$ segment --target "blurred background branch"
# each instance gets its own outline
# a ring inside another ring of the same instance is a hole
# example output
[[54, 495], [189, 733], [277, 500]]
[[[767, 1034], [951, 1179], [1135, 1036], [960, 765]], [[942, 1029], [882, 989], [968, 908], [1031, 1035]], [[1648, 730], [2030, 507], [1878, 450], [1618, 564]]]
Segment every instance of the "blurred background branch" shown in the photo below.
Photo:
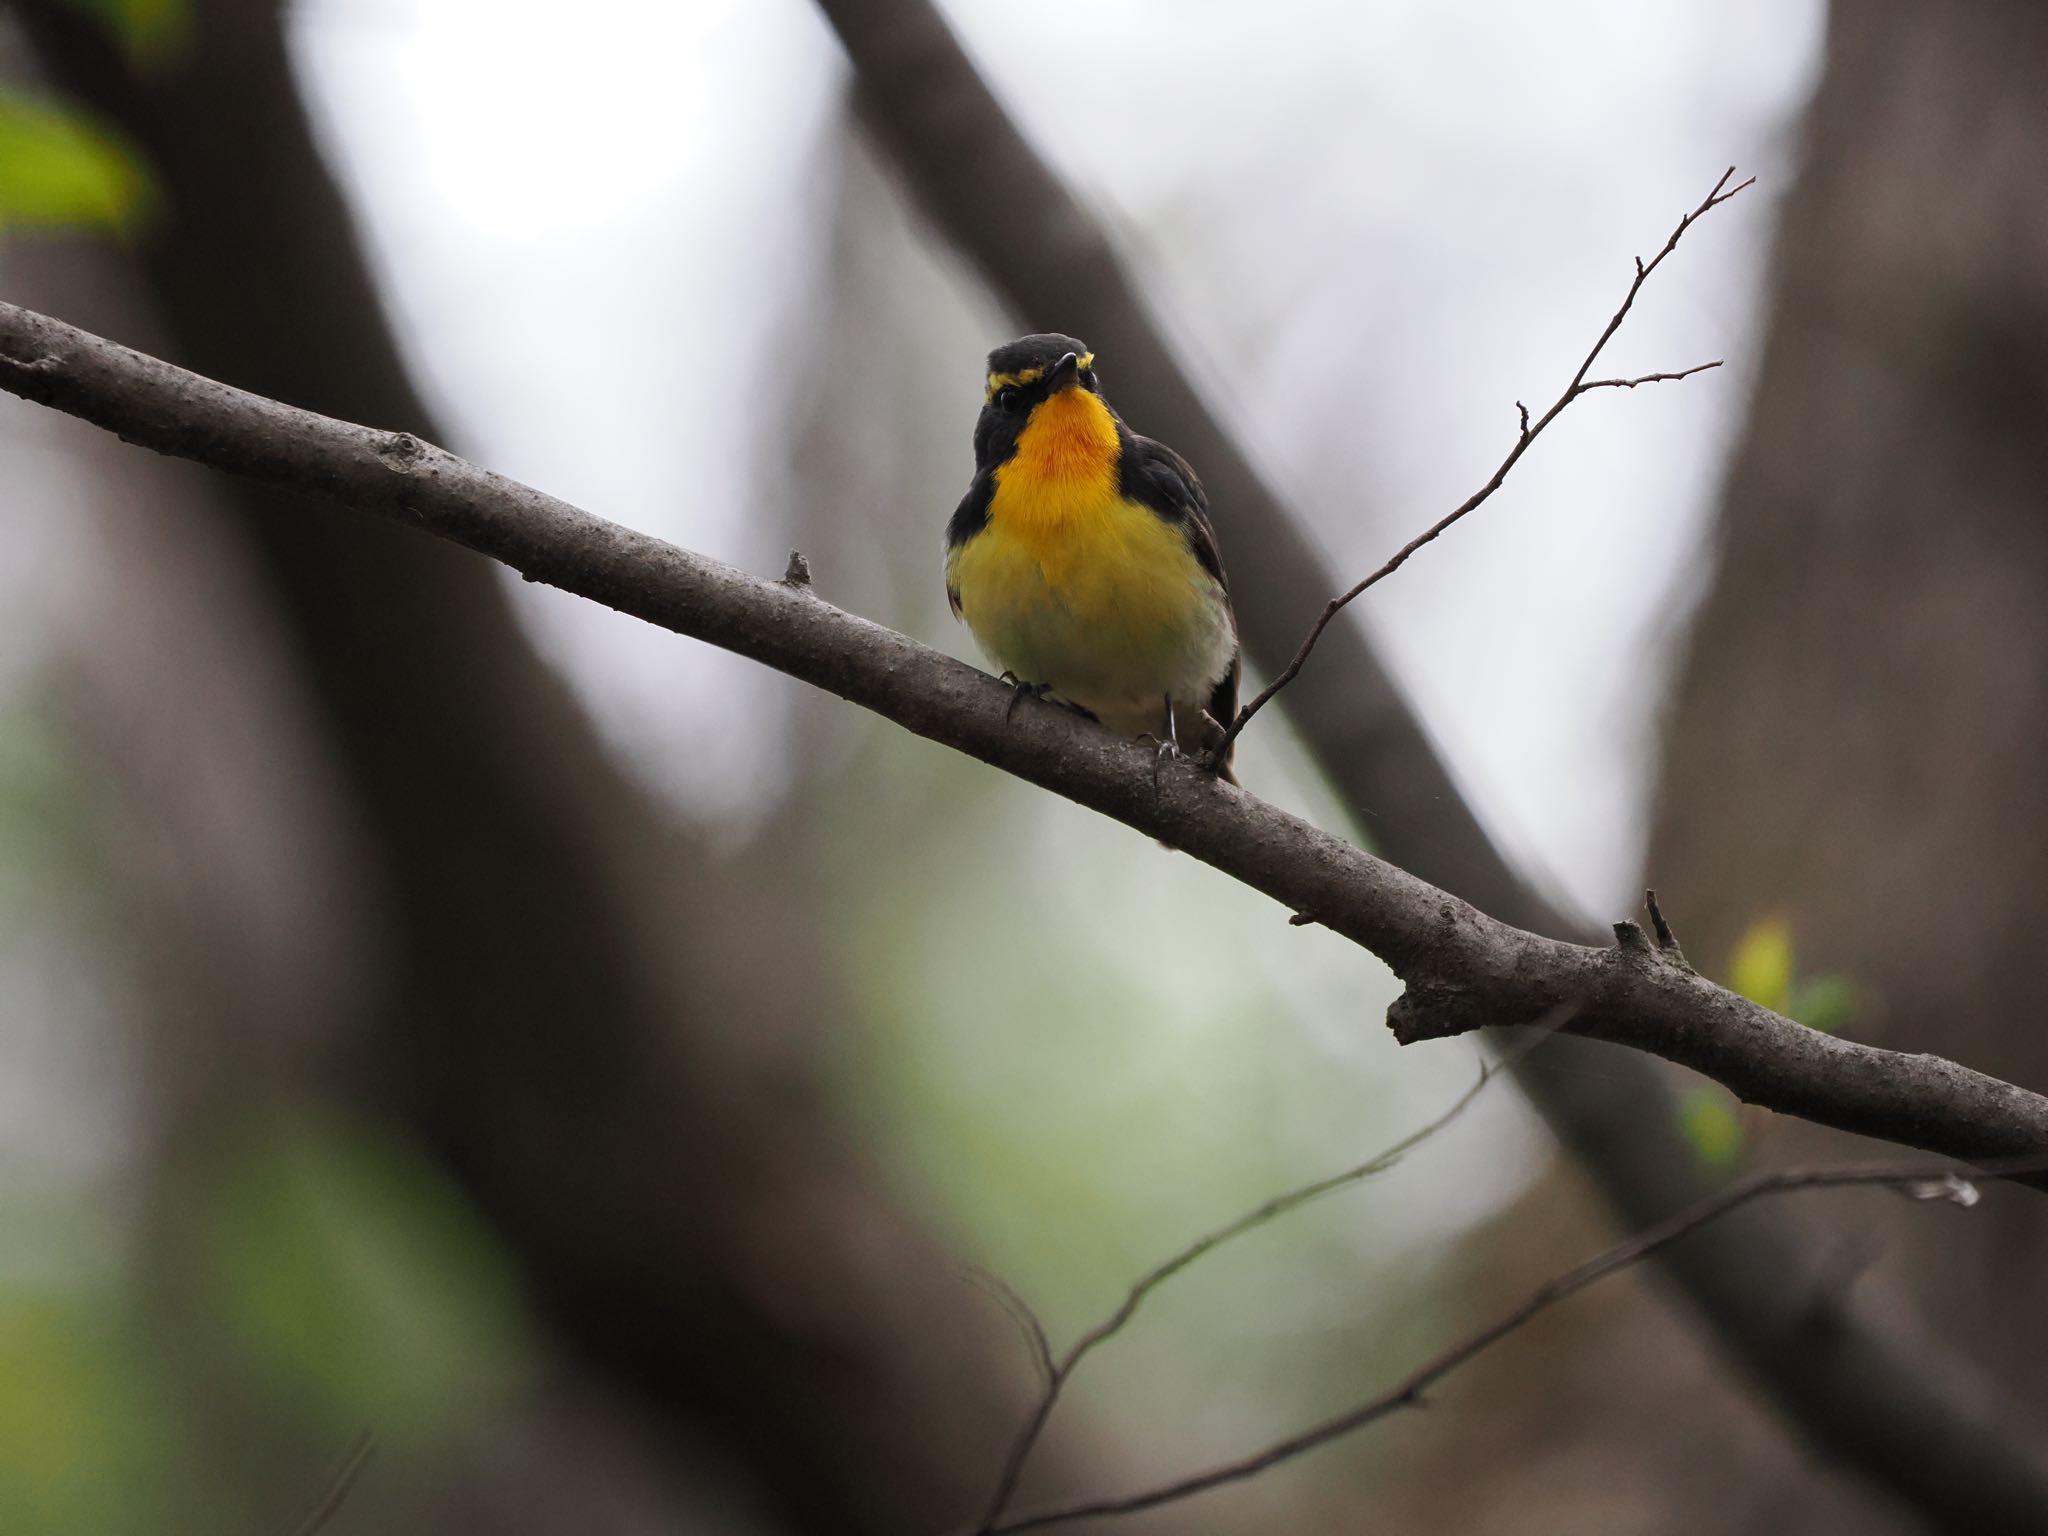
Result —
[[[1025, 1465], [1067, 1385], [1086, 1358], [1127, 1327], [1153, 1292], [1214, 1250], [1247, 1235], [1310, 1202], [1344, 1190], [1395, 1167], [1408, 1154], [1451, 1125], [1497, 1076], [1497, 1064], [1483, 1061], [1476, 1081], [1440, 1114], [1360, 1164], [1274, 1197], [1228, 1224], [1202, 1236], [1152, 1268], [1134, 1282], [1114, 1311], [1082, 1332], [1056, 1360], [1039, 1321], [1020, 1300], [1043, 1358], [1044, 1379], [1040, 1398], [1007, 1453], [978, 1529], [984, 1532], [1001, 1519], [1015, 1493]], [[1508, 1065], [1548, 1042], [1569, 1011], [1561, 1008], [1525, 1029], [1508, 1057]]]
[[[975, 1532], [983, 1536], [1048, 1528], [1084, 1519], [1133, 1514], [1188, 1499], [1223, 1486], [1256, 1477], [1397, 1412], [1427, 1406], [1426, 1392], [1452, 1373], [1563, 1300], [1653, 1255], [1755, 1201], [1786, 1193], [1862, 1186], [1886, 1188], [1923, 1200], [1949, 1200], [1969, 1207], [1980, 1197], [1975, 1183], [1988, 1171], [1963, 1165], [1896, 1164], [1786, 1169], [1749, 1176], [1545, 1282], [1513, 1309], [1450, 1346], [1383, 1392], [1335, 1416], [1241, 1458], [1135, 1494], [1101, 1498], [1003, 1520], [1001, 1501]], [[2048, 1170], [2048, 1157], [2013, 1160], [1991, 1177]]]

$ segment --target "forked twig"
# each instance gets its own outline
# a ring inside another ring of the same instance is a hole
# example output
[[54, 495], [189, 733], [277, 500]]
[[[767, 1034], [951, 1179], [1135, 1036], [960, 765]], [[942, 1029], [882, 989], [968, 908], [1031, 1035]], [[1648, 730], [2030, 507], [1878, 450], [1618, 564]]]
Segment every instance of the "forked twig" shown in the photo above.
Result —
[[1031, 1351], [1034, 1365], [1043, 1386], [1049, 1388], [1058, 1372], [1049, 1337], [1040, 1318], [1026, 1300], [996, 1273], [978, 1265], [970, 1265], [965, 1268], [969, 1279], [993, 1297], [1015, 1324]]
[[1920, 1200], [1942, 1200], [1965, 1206], [1976, 1203], [1976, 1180], [2048, 1171], [2048, 1156], [2035, 1155], [1970, 1165], [1889, 1163], [1798, 1168], [1761, 1173], [1742, 1179], [1547, 1282], [1498, 1319], [1447, 1348], [1386, 1391], [1308, 1429], [1243, 1458], [1137, 1494], [1073, 1504], [982, 1528], [985, 1536], [1004, 1536], [1087, 1518], [1132, 1513], [1178, 1501], [1228, 1483], [1245, 1480], [1400, 1409], [1421, 1404], [1426, 1389], [1560, 1301], [1644, 1259], [1715, 1220], [1759, 1198], [1808, 1189], [1868, 1185], [1891, 1187]]
[[1390, 1169], [1411, 1151], [1456, 1120], [1494, 1078], [1518, 1065], [1577, 1013], [1576, 1004], [1551, 1009], [1529, 1027], [1528, 1034], [1496, 1062], [1482, 1062], [1478, 1078], [1443, 1113], [1362, 1163], [1278, 1196], [1224, 1226], [1202, 1236], [1136, 1280], [1116, 1311], [1080, 1335], [1061, 1360], [1053, 1361], [1037, 1318], [1012, 1289], [991, 1277], [1000, 1299], [1035, 1340], [1044, 1376], [1041, 1395], [1005, 1459], [988, 1506], [974, 1530], [976, 1536], [994, 1532], [1016, 1489], [1024, 1468], [1064, 1388], [1085, 1358], [1128, 1324], [1152, 1292], [1214, 1249], [1303, 1205]]
[[1641, 385], [1676, 381], [1723, 365], [1719, 359], [1677, 371], [1652, 373], [1630, 378], [1587, 379], [1587, 375], [1625, 319], [1647, 279], [1673, 251], [1692, 223], [1754, 183], [1754, 176], [1730, 188], [1736, 168], [1730, 166], [1700, 205], [1683, 217], [1658, 253], [1647, 263], [1636, 257], [1634, 277], [1622, 302], [1560, 396], [1532, 425], [1527, 407], [1518, 401], [1519, 429], [1514, 444], [1488, 480], [1464, 502], [1405, 545], [1375, 571], [1327, 604], [1289, 663], [1267, 687], [1239, 710], [1212, 751], [1212, 760], [1220, 762], [1253, 717], [1299, 674], [1323, 633], [1337, 614], [1364, 592], [1396, 571], [1416, 552], [1489, 499], [1540, 434], [1576, 399], [1599, 388], [1633, 389]]

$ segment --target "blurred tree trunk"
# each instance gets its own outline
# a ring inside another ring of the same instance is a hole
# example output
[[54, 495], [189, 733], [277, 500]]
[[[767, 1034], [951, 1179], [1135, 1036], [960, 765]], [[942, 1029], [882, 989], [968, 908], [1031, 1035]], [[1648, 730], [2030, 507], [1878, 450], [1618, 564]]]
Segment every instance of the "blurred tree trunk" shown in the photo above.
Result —
[[[1805, 124], [1806, 165], [1785, 203], [1761, 377], [1724, 494], [1715, 575], [1674, 690], [1647, 869], [1696, 964], [1722, 977], [1736, 940], [1760, 916], [1789, 919], [1801, 975], [1845, 974], [1867, 1002], [1847, 1032], [1901, 1050], [1930, 1050], [2035, 1088], [2048, 1084], [2048, 1032], [2040, 1028], [2035, 935], [2048, 925], [2048, 890], [2037, 870], [2048, 828], [2048, 194], [2048, 10], [1981, 1], [1855, 0], [1832, 13], [1824, 78]], [[1578, 1314], [1554, 1317], [1459, 1381], [1460, 1416], [1443, 1433], [1406, 1428], [1428, 1451], [1403, 1463], [1387, 1506], [1418, 1522], [1475, 1533], [1574, 1528], [1680, 1533], [1905, 1531], [1919, 1526], [1812, 1457], [1650, 1300], [1639, 1277]], [[2039, 1305], [2048, 1231], [2029, 1201], [1995, 1190], [1976, 1211], [1919, 1210], [1847, 1195], [1797, 1206], [1836, 1271], [1782, 1276], [1788, 1292], [1903, 1292], [1919, 1317], [2036, 1401], [2048, 1400], [2048, 1316]], [[1539, 1190], [1482, 1242], [1492, 1261], [1473, 1284], [1493, 1307], [1600, 1241], [1566, 1179]], [[1850, 1155], [1840, 1135], [1748, 1118], [1755, 1152], [1771, 1161]], [[1515, 1502], [1450, 1475], [1492, 1446], [1516, 1448]]]
[[[1862, 0], [1835, 8], [1825, 78], [1808, 126], [1809, 161], [1781, 230], [1770, 338], [1750, 421], [1726, 484], [1717, 580], [1697, 619], [1669, 729], [1649, 866], [1698, 962], [1719, 967], [1748, 923], [1768, 913], [1788, 918], [1801, 974], [1844, 974], [1865, 1001], [1848, 1031], [1893, 1049], [1933, 1051], [2032, 1088], [2048, 1087], [2048, 1030], [2042, 1029], [2037, 936], [2048, 924], [2048, 778], [2048, 65], [2048, 9], [1981, 1]], [[2039, 1306], [2048, 1228], [2023, 1202], [1993, 1199], [1969, 1219], [1887, 1223], [1881, 1243], [1931, 1319], [2036, 1401], [2048, 1401], [2048, 1314]], [[1804, 1154], [1821, 1138], [1789, 1123], [1768, 1128], [1772, 1146]]]

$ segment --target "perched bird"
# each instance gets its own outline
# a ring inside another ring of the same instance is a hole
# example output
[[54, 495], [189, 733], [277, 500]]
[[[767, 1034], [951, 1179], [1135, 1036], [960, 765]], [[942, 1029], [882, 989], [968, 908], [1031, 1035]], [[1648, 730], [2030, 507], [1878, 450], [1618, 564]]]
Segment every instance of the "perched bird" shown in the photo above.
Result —
[[[1210, 746], [1235, 714], [1241, 673], [1236, 627], [1203, 489], [1192, 467], [1171, 448], [1131, 432], [1102, 396], [1090, 349], [1070, 336], [1038, 333], [997, 348], [989, 355], [985, 402], [974, 431], [976, 475], [945, 530], [947, 598], [991, 661], [1020, 686], [1083, 710], [1114, 730], [1171, 745]], [[1235, 783], [1227, 760], [1218, 771]]]

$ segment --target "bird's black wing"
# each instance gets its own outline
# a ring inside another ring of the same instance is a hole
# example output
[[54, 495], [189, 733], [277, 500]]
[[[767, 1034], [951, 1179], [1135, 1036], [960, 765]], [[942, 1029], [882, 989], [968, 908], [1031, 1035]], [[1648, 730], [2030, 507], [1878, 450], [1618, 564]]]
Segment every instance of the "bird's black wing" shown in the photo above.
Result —
[[[1180, 454], [1161, 442], [1132, 434], [1119, 464], [1122, 494], [1152, 510], [1167, 521], [1180, 526], [1197, 560], [1227, 594], [1228, 584], [1215, 535], [1208, 517], [1206, 492], [1196, 472]], [[1227, 726], [1237, 713], [1242, 657], [1234, 653], [1229, 667], [1214, 689], [1206, 709], [1219, 725]]]
[[[987, 527], [989, 508], [995, 486], [992, 476], [978, 474], [949, 521], [945, 533], [945, 549], [948, 556]], [[956, 619], [962, 616], [959, 590], [948, 579], [947, 594], [950, 607]]]
[[1164, 520], [1181, 526], [1199, 563], [1227, 590], [1228, 585], [1213, 529], [1208, 521], [1206, 492], [1194, 470], [1181, 455], [1161, 442], [1133, 434], [1120, 460], [1122, 494], [1158, 513]]

